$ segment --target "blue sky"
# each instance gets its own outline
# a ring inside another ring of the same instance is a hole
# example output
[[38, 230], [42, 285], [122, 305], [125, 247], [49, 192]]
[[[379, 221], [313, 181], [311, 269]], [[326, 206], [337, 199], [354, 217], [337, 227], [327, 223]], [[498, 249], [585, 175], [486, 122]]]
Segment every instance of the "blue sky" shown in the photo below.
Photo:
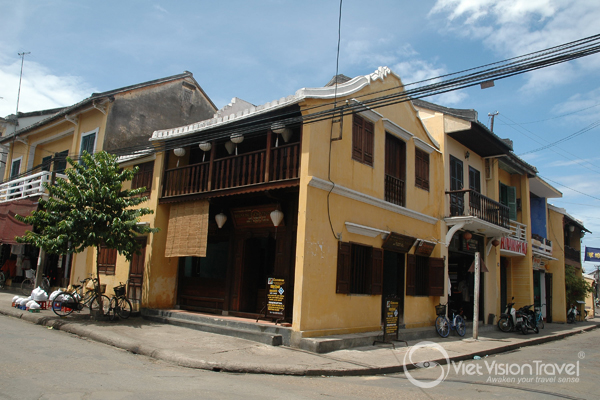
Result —
[[[19, 52], [31, 52], [25, 59], [19, 110], [24, 112], [69, 105], [98, 92], [190, 71], [219, 108], [236, 96], [257, 105], [292, 94], [301, 87], [321, 87], [335, 74], [339, 0], [189, 1], [66, 1], [0, 0], [0, 117], [15, 112], [20, 64]], [[339, 72], [352, 77], [370, 73], [380, 66], [388, 66], [407, 83], [517, 56], [599, 33], [600, 2], [596, 0], [464, 0], [387, 1], [343, 0]], [[489, 126], [488, 113], [498, 111], [494, 126], [495, 134], [513, 139], [515, 152], [537, 167], [541, 176], [562, 192], [564, 197], [550, 202], [565, 209], [594, 233], [583, 238], [583, 246], [600, 247], [600, 173], [597, 152], [599, 128], [594, 128], [547, 150], [527, 153], [580, 131], [600, 120], [600, 55], [593, 56], [499, 81], [494, 88], [483, 90], [477, 87], [426, 99], [448, 107], [477, 109], [480, 121]], [[586, 263], [590, 271], [594, 264]]]

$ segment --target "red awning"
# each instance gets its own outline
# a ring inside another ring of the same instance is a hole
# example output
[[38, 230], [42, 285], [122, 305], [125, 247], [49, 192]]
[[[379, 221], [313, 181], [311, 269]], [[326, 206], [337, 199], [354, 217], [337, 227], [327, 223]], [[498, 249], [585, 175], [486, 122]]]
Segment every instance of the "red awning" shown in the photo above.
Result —
[[33, 230], [32, 226], [18, 221], [15, 217], [16, 214], [23, 216], [28, 216], [33, 211], [37, 210], [38, 205], [37, 198], [33, 199], [24, 199], [12, 201], [10, 202], [0, 203], [0, 242], [3, 244], [17, 244], [16, 237], [19, 236], [23, 236], [27, 230]]

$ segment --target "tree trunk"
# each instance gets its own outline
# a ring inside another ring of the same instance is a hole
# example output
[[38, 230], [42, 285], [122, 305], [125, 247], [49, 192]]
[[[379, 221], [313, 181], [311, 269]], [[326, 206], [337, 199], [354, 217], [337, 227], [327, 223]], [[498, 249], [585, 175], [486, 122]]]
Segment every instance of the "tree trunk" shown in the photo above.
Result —
[[100, 283], [99, 264], [100, 250], [100, 246], [96, 246], [96, 261], [97, 283], [97, 291], [96, 295], [98, 300], [99, 308], [99, 312], [102, 317], [103, 315], [103, 300], [102, 296]]

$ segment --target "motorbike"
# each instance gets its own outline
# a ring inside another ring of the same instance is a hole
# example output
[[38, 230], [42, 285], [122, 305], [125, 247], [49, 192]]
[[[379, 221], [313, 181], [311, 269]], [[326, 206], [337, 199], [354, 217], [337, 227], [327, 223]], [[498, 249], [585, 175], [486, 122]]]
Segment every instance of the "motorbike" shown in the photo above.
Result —
[[567, 316], [567, 323], [573, 323], [577, 320], [576, 319], [578, 312], [576, 306], [573, 304], [571, 304], [571, 306], [568, 311]]
[[[507, 304], [505, 312], [501, 314], [497, 324], [499, 329], [504, 332], [509, 332], [513, 330], [520, 329], [522, 324], [523, 320], [521, 315], [517, 316], [517, 313], [514, 307], [514, 302]], [[513, 298], [510, 300], [514, 300], [514, 296]]]
[[527, 305], [518, 310], [517, 315], [521, 314], [522, 318], [522, 322], [520, 327], [523, 334], [527, 334], [527, 330], [532, 330], [536, 333], [539, 333], [539, 329], [537, 326], [537, 322], [535, 316], [535, 312], [531, 310], [533, 304], [531, 305]]

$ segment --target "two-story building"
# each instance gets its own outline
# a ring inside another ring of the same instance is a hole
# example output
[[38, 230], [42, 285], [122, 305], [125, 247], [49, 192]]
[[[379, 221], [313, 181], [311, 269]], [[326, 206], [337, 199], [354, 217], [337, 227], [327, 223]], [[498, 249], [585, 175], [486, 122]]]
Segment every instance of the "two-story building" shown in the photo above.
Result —
[[295, 94], [257, 107], [237, 98], [211, 118], [176, 128], [155, 131], [151, 140], [162, 152], [157, 153], [154, 171], [161, 171], [157, 194], [159, 198], [154, 224], [161, 232], [152, 235], [152, 256], [146, 265], [141, 307], [189, 309], [245, 317], [278, 312], [266, 307], [269, 282], [274, 278], [284, 285], [282, 319], [291, 322], [294, 338], [381, 330], [383, 302], [390, 296], [398, 297], [401, 326], [431, 326], [435, 320], [435, 307], [445, 295], [445, 248], [441, 244], [443, 197], [443, 159], [438, 142], [428, 133], [409, 100], [373, 110], [364, 104], [382, 92], [403, 93], [400, 78], [384, 66], [371, 74], [350, 79], [338, 75], [327, 87], [299, 89]]
[[[14, 214], [26, 215], [37, 208], [37, 199], [46, 194], [42, 184], [60, 176], [67, 166], [66, 156], [76, 160], [83, 151], [94, 153], [99, 151], [118, 152], [128, 148], [135, 149], [139, 146], [147, 146], [151, 131], [205, 118], [213, 114], [216, 108], [190, 73], [185, 73], [100, 93], [96, 93], [76, 104], [47, 113], [29, 113], [32, 117], [41, 117], [31, 123], [20, 123], [16, 130], [9, 130], [0, 139], [0, 144], [8, 149], [8, 165], [4, 177], [4, 183], [0, 185], [0, 235], [2, 242], [1, 263], [11, 256], [11, 244], [15, 244], [14, 233], [33, 228], [15, 221]], [[87, 251], [71, 256], [49, 255], [44, 262], [43, 271], [49, 278], [52, 286], [66, 287], [70, 282], [76, 283], [95, 271], [95, 251]], [[115, 251], [103, 248], [100, 255], [103, 259], [101, 272], [109, 277], [106, 283], [112, 284], [110, 277], [114, 272]], [[40, 249], [19, 246], [19, 257], [29, 256], [34, 267]]]

